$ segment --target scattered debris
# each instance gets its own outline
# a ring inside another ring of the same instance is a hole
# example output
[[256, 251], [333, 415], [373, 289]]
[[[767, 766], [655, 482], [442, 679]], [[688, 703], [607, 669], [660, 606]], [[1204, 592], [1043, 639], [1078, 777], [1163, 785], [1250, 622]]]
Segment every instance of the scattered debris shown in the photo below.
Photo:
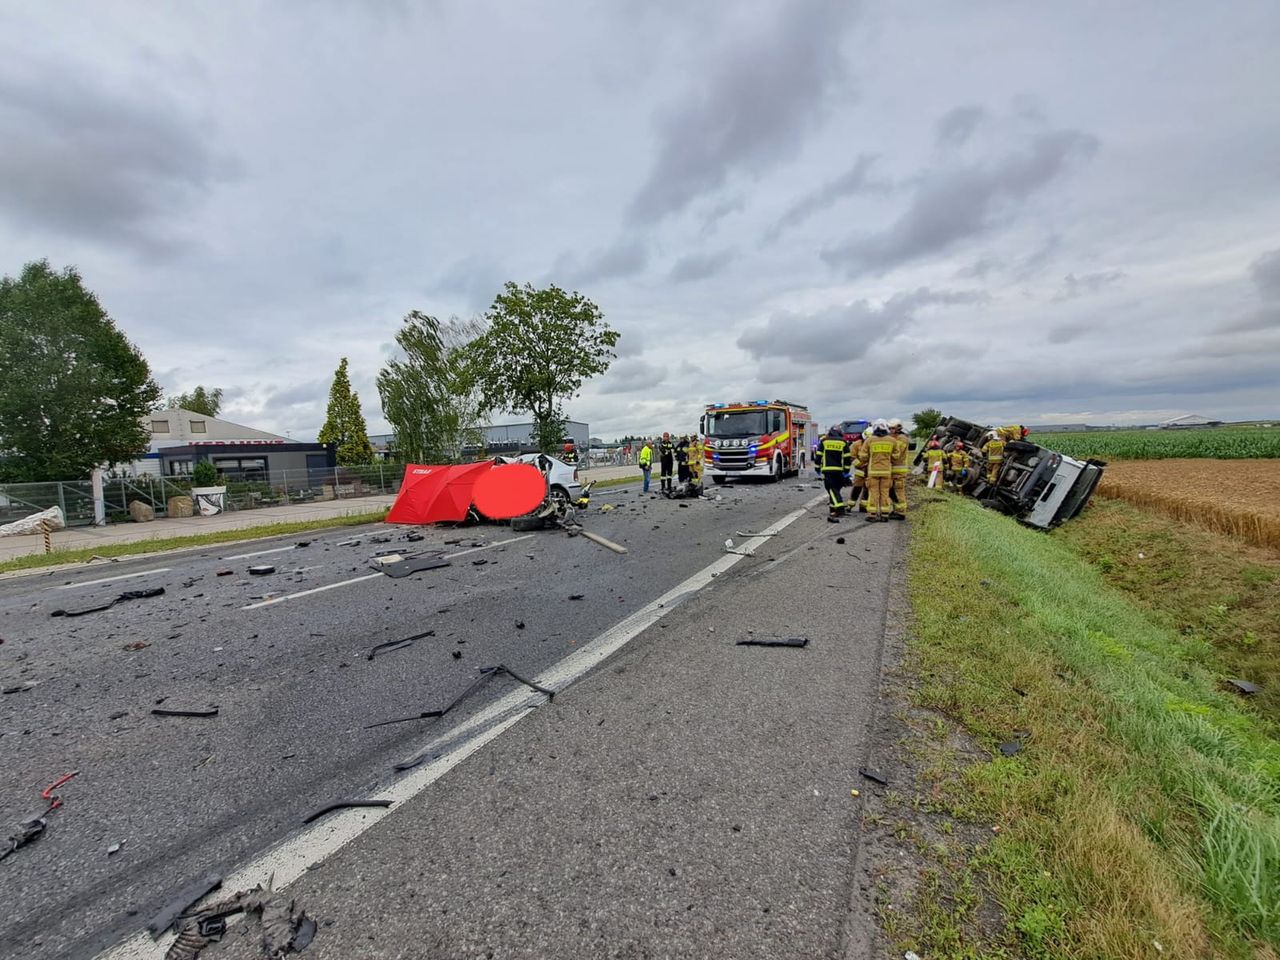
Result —
[[526, 625], [524, 621], [515, 621], [515, 627], [517, 630], [521, 630], [525, 629]]
[[472, 566], [480, 566], [485, 565], [489, 563], [488, 559], [484, 558], [482, 558], [471, 561]]
[[778, 637], [776, 638], [750, 638], [738, 640], [735, 645], [747, 645], [793, 647], [806, 647], [809, 642], [809, 637]]
[[998, 748], [1001, 754], [1007, 757], [1011, 757], [1021, 751], [1023, 746], [1020, 742], [1014, 741], [1008, 741], [999, 744]]
[[118, 711], [109, 715], [108, 720], [117, 720], [122, 719], [129, 715], [129, 711], [121, 710], [123, 711]]
[[1028, 695], [1026, 690], [1016, 686], [1012, 687], [1012, 688], [1015, 693], [1021, 697], [1025, 697]]
[[888, 782], [887, 778], [877, 771], [869, 768], [861, 767], [858, 770], [859, 774], [865, 778], [883, 786], [887, 786]]
[[356, 808], [388, 808], [392, 806], [392, 801], [376, 799], [358, 799], [354, 800], [337, 801], [317, 809], [305, 817], [302, 822], [308, 824], [336, 810]]
[[263, 564], [249, 566], [247, 570], [249, 575], [261, 576], [273, 574], [276, 570], [275, 565]]
[[568, 600], [573, 601], [579, 601], [583, 600], [585, 595], [581, 594], [572, 594], [574, 595], [569, 595]]
[[378, 567], [402, 562], [405, 558], [401, 553], [393, 551], [377, 554], [370, 560], [371, 566]]
[[219, 715], [219, 709], [217, 706], [204, 710], [180, 709], [157, 708], [151, 710], [151, 714], [157, 716], [174, 717], [210, 718]]
[[220, 570], [215, 573], [215, 576], [219, 577], [230, 576], [234, 574], [234, 570], [226, 569], [224, 570]]
[[367, 655], [367, 660], [371, 661], [381, 653], [393, 652], [411, 646], [416, 640], [434, 636], [435, 630], [430, 630], [422, 633], [399, 639], [385, 642], [374, 646]]
[[356, 546], [360, 545], [362, 541], [358, 538], [354, 538], [342, 541], [335, 544], [335, 546], [341, 547], [350, 546]]
[[405, 541], [414, 542], [425, 540], [424, 534], [414, 532], [410, 532], [404, 536]]
[[1225, 682], [1237, 692], [1246, 696], [1253, 695], [1259, 692], [1260, 688], [1257, 684], [1242, 679], [1234, 678], [1229, 678]]
[[600, 507], [600, 513], [605, 513], [610, 512], [617, 509], [615, 505], [611, 504], [605, 504]]
[[119, 603], [140, 599], [150, 598], [165, 594], [165, 587], [157, 587], [138, 590], [125, 591], [107, 603], [94, 607], [73, 611], [59, 609], [51, 612], [52, 617], [76, 617], [92, 613], [104, 611], [110, 609]]
[[20, 684], [3, 688], [0, 692], [0, 694], [9, 695], [28, 691], [38, 685], [36, 681], [26, 681]]
[[[308, 945], [314, 937], [317, 924], [303, 912], [295, 913], [295, 902], [274, 894], [271, 880], [266, 887], [259, 886], [208, 906], [192, 914], [187, 914], [184, 908], [157, 933], [153, 928], [153, 937], [158, 937], [160, 932], [181, 922], [177, 938], [165, 954], [165, 960], [196, 960], [205, 947], [225, 935], [230, 917], [240, 914], [257, 914], [261, 933], [261, 946], [266, 957], [277, 960]], [[165, 918], [158, 917], [152, 925]], [[196, 901], [188, 901], [188, 907]]]
[[[515, 672], [504, 664], [499, 664], [495, 666], [479, 668], [479, 676], [451, 702], [443, 708], [425, 711], [416, 715], [383, 721], [368, 725], [365, 729], [369, 729], [422, 719], [436, 719], [444, 716], [493, 677], [504, 673], [521, 683], [539, 692], [546, 694], [550, 699], [554, 699], [554, 690], [539, 685]], [[462, 652], [454, 651], [455, 658], [460, 658]]]
[[0, 861], [2, 861], [22, 847], [38, 839], [44, 832], [48, 825], [47, 820], [48, 816], [63, 805], [61, 797], [53, 794], [56, 789], [77, 776], [80, 771], [74, 771], [64, 775], [41, 791], [40, 797], [47, 805], [43, 812], [19, 821], [16, 832], [7, 838], [7, 847], [0, 849]]
[[582, 530], [581, 536], [609, 549], [614, 552], [620, 554], [628, 554], [627, 548], [618, 544], [590, 531]]
[[462, 658], [462, 652], [455, 649], [452, 653], [452, 657], [456, 660]]
[[295, 548], [305, 548], [311, 545], [311, 540], [302, 540], [304, 541], [299, 541], [295, 544]]
[[392, 563], [382, 562], [381, 571], [392, 578], [402, 578], [418, 572], [450, 566], [451, 562], [442, 558], [438, 553], [428, 555], [411, 555]]
[[843, 545], [846, 543], [846, 539], [843, 537], [837, 537], [835, 541], [836, 544]]
[[107, 849], [106, 852], [109, 857], [119, 852], [127, 841], [122, 841], [111, 844]]
[[736, 531], [736, 535], [738, 536], [750, 538], [761, 537], [771, 537], [778, 534], [775, 532], [767, 532], [751, 533], [740, 531]]
[[222, 882], [222, 876], [215, 874], [209, 874], [201, 879], [188, 884], [179, 891], [172, 900], [149, 921], [146, 928], [153, 938], [157, 939], [176, 924], [183, 916], [187, 910], [210, 893], [220, 889]]

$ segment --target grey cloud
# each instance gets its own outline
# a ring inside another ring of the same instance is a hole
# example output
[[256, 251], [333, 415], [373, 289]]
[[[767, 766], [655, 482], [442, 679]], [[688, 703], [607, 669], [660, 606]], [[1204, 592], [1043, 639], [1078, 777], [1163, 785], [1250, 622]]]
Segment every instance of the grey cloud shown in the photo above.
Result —
[[719, 274], [733, 259], [736, 253], [732, 248], [697, 254], [691, 254], [677, 260], [670, 271], [670, 279], [677, 283], [701, 280]]
[[942, 116], [935, 125], [935, 141], [938, 146], [952, 148], [963, 146], [986, 118], [986, 112], [982, 107], [974, 105], [957, 107]]
[[1064, 278], [1064, 287], [1052, 298], [1056, 301], [1064, 301], [1095, 293], [1126, 278], [1126, 274], [1119, 270], [1111, 270], [1086, 274], [1078, 276], [1073, 273], [1068, 273]]
[[694, 199], [720, 188], [735, 171], [758, 174], [796, 155], [805, 138], [823, 118], [831, 91], [844, 73], [839, 45], [856, 6], [848, 0], [805, 0], [779, 5], [776, 20], [725, 52], [721, 61], [710, 68], [704, 82], [688, 92], [658, 119], [658, 151], [651, 171], [628, 207], [631, 222], [651, 224], [686, 208]]
[[264, 399], [264, 404], [273, 407], [282, 407], [315, 404], [327, 400], [328, 395], [331, 384], [331, 379], [307, 381], [282, 389], [269, 392]]
[[586, 284], [598, 281], [636, 275], [644, 270], [648, 262], [648, 248], [644, 240], [638, 237], [624, 237], [620, 238], [611, 245], [583, 259], [571, 253], [561, 254], [553, 268], [551, 280], [558, 282], [562, 280], [570, 284]]
[[844, 173], [794, 202], [765, 233], [765, 241], [776, 240], [785, 229], [797, 225], [841, 198], [865, 191], [883, 192], [889, 189], [889, 183], [882, 181], [872, 181], [869, 175], [876, 158], [873, 154], [861, 154], [851, 168]]
[[1082, 321], [1078, 322], [1060, 324], [1050, 327], [1046, 339], [1051, 344], [1064, 344], [1072, 342], [1078, 339], [1094, 329], [1096, 325], [1092, 323]]
[[730, 214], [740, 212], [745, 209], [745, 196], [739, 195], [723, 199], [712, 206], [703, 217], [702, 225], [700, 229], [700, 235], [706, 237], [715, 231], [721, 221]]
[[0, 77], [0, 151], [0, 212], [22, 226], [72, 237], [122, 242], [156, 255], [180, 243], [182, 215], [218, 182], [235, 176], [235, 165], [215, 154], [199, 122], [154, 88], [144, 94], [117, 92], [78, 76], [64, 65], [41, 76], [16, 76], [12, 67]]
[[1261, 296], [1269, 300], [1275, 299], [1280, 300], [1280, 248], [1263, 254], [1253, 261], [1250, 267], [1250, 274]]
[[1026, 150], [1010, 154], [989, 165], [941, 168], [923, 175], [908, 208], [890, 227], [880, 233], [854, 238], [822, 252], [824, 261], [854, 277], [868, 272], [881, 273], [931, 254], [941, 253], [961, 240], [989, 231], [1010, 214], [1014, 206], [1053, 181], [1074, 162], [1086, 160], [1097, 150], [1097, 139], [1075, 130], [1059, 130], [1036, 135]]
[[767, 359], [774, 362], [784, 358], [799, 364], [838, 364], [862, 358], [873, 343], [893, 338], [914, 320], [918, 311], [929, 306], [971, 304], [985, 302], [990, 297], [983, 291], [936, 291], [922, 287], [913, 291], [896, 293], [878, 306], [864, 299], [807, 315], [799, 315], [785, 311], [774, 314], [764, 326], [747, 330], [738, 338], [737, 345], [757, 359]]
[[639, 392], [659, 385], [666, 379], [666, 372], [661, 366], [639, 359], [627, 359], [616, 361], [602, 378], [596, 391], [602, 395], [612, 395]]
[[501, 290], [505, 279], [499, 264], [489, 257], [473, 255], [459, 260], [452, 264], [434, 285], [433, 292], [448, 293], [461, 296], [470, 310], [479, 311], [486, 309]]

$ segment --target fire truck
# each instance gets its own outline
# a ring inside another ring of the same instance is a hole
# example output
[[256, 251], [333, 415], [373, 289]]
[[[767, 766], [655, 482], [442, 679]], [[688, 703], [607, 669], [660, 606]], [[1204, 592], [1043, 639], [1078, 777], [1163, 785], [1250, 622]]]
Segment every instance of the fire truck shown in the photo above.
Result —
[[817, 436], [817, 427], [806, 407], [783, 400], [758, 400], [742, 402], [709, 404], [699, 422], [699, 429], [705, 444], [705, 473], [715, 484], [722, 484], [732, 478], [747, 476], [767, 477], [775, 481], [799, 472], [805, 465]]

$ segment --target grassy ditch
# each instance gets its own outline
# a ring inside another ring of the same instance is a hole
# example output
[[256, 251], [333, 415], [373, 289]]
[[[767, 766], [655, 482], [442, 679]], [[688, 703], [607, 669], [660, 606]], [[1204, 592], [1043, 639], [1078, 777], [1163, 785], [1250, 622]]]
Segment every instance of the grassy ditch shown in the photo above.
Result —
[[225, 543], [261, 539], [321, 529], [358, 525], [382, 521], [386, 516], [386, 508], [371, 512], [313, 520], [286, 522], [236, 529], [230, 529], [186, 536], [150, 539], [110, 544], [106, 543], [87, 548], [57, 550], [48, 554], [32, 554], [0, 562], [0, 573], [42, 568], [84, 562], [96, 557], [115, 558]]
[[[1252, 706], [1221, 690], [1216, 650], [1202, 636], [1180, 630], [1119, 590], [1066, 543], [1016, 524], [969, 501], [949, 497], [928, 505], [914, 516], [910, 576], [914, 620], [907, 665], [919, 677], [916, 700], [961, 722], [995, 758], [957, 766], [959, 789], [947, 792], [957, 814], [995, 823], [995, 840], [972, 858], [1008, 918], [1005, 943], [984, 955], [1000, 956], [1008, 945], [1024, 956], [1049, 958], [1202, 957], [1273, 957], [1280, 940], [1280, 749], [1276, 727]], [[977, 957], [970, 946], [931, 950], [930, 956]], [[1004, 758], [994, 745], [1017, 740], [1022, 752]]]

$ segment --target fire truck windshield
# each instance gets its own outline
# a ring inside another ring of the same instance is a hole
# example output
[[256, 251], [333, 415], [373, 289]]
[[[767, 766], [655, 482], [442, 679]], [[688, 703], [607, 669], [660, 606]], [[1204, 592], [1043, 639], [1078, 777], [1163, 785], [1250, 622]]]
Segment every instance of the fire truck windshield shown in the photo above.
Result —
[[706, 421], [706, 431], [708, 436], [719, 437], [740, 437], [761, 435], [768, 432], [768, 411], [762, 410], [718, 411], [709, 414]]

